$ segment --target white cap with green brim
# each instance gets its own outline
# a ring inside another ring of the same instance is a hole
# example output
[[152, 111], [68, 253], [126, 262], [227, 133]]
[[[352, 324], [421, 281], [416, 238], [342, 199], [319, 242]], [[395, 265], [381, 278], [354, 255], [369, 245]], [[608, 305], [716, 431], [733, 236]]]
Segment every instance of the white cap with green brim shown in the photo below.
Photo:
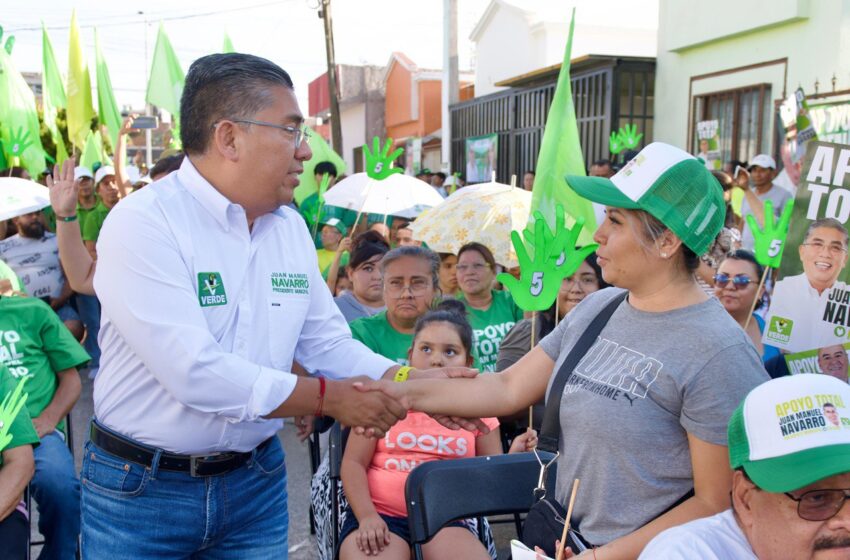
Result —
[[700, 161], [681, 149], [657, 141], [648, 145], [611, 178], [576, 176], [572, 175], [565, 177], [569, 187], [584, 198], [605, 205], [619, 208], [644, 210], [659, 220], [679, 237], [683, 243], [699, 256], [707, 251], [722, 228], [725, 221], [725, 205], [721, 186]]
[[753, 389], [731, 416], [728, 427], [728, 440], [730, 464], [733, 469], [742, 468], [755, 485], [768, 492], [779, 493], [794, 491], [831, 476], [850, 472], [850, 384], [824, 374], [797, 374], [772, 380]]

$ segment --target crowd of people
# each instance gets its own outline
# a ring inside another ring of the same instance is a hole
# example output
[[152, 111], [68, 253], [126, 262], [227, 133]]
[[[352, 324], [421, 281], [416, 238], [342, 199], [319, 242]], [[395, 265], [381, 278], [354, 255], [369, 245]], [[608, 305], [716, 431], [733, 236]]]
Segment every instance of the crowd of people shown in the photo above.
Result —
[[[189, 70], [181, 103], [182, 153], [167, 154], [143, 177], [129, 178], [125, 142], [135, 117], [125, 120], [114, 161], [90, 170], [69, 160], [46, 175], [52, 206], [0, 224], [0, 397], [11, 396], [25, 378], [26, 405], [9, 427], [12, 438], [0, 460], [0, 558], [24, 558], [30, 530], [24, 492], [28, 488], [39, 511], [39, 530], [45, 538], [41, 559], [108, 557], [158, 558], [197, 557], [214, 550], [221, 558], [286, 558], [288, 518], [284, 453], [276, 434], [290, 416], [306, 435], [319, 415], [353, 428], [341, 462], [342, 512], [337, 528], [340, 558], [411, 558], [403, 485], [410, 471], [422, 462], [534, 450], [546, 401], [561, 402], [556, 498], [565, 505], [574, 479], [582, 481], [571, 522], [587, 551], [566, 553], [577, 558], [818, 558], [819, 551], [850, 553], [850, 512], [843, 510], [850, 479], [850, 391], [846, 350], [839, 344], [817, 355], [824, 374], [789, 376], [782, 349], [762, 342], [776, 284], [763, 279], [746, 214], [764, 224], [763, 201], [772, 200], [777, 219], [794, 193], [778, 181], [775, 160], [763, 154], [715, 172], [679, 148], [656, 142], [618, 162], [596, 160], [585, 177], [569, 177], [568, 187], [595, 204], [600, 220], [593, 237], [599, 248], [562, 281], [555, 304], [540, 313], [523, 312], [496, 276], [509, 268], [483, 243], [471, 241], [454, 253], [436, 253], [416, 239], [409, 218], [364, 215], [321, 204], [317, 193], [296, 206], [291, 195], [311, 153], [290, 77], [271, 62], [245, 54], [223, 54], [199, 58]], [[810, 227], [800, 257], [809, 277], [834, 282], [847, 260], [849, 235], [841, 222], [827, 220]], [[425, 558], [489, 558], [473, 519], [447, 525], [424, 549]], [[64, 422], [82, 392], [81, 371], [94, 380], [94, 414], [81, 472], [75, 470]], [[464, 178], [426, 171], [419, 175], [445, 198], [463, 187]], [[575, 356], [581, 334], [609, 307], [614, 310], [597, 339]], [[325, 160], [314, 165], [317, 184], [345, 179]], [[575, 362], [561, 396], [548, 393], [563, 364]], [[535, 171], [526, 172], [521, 186], [533, 189]], [[824, 272], [821, 256], [843, 263]], [[825, 298], [813, 283], [810, 298]]]

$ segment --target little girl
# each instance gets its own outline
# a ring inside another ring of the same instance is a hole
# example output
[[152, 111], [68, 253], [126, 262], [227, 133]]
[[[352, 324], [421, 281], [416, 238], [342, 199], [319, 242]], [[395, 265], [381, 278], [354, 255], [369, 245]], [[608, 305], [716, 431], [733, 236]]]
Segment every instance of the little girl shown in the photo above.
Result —
[[[380, 555], [387, 560], [407, 560], [411, 557], [410, 540], [405, 500], [405, 482], [410, 471], [418, 465], [428, 461], [501, 454], [502, 450], [497, 418], [483, 420], [491, 431], [487, 434], [445, 428], [423, 412], [409, 412], [406, 418], [391, 428], [383, 439], [378, 441], [351, 433], [343, 456], [341, 472], [342, 483], [349, 505], [340, 534], [340, 560], [353, 560]], [[418, 370], [453, 366], [470, 367], [473, 361], [471, 350], [473, 336], [462, 302], [447, 300], [420, 318], [415, 327], [412, 347], [408, 351], [409, 364]], [[456, 521], [443, 528], [423, 549], [426, 559], [458, 558], [489, 560], [489, 554], [473, 532], [462, 522]], [[510, 453], [532, 450], [537, 444], [536, 432], [530, 430], [514, 439]]]

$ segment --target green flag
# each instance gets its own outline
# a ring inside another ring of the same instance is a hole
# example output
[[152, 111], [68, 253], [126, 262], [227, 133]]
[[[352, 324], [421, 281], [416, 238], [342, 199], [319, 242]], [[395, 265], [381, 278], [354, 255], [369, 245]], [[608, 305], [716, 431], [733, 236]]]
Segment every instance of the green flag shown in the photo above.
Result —
[[76, 147], [82, 147], [85, 143], [95, 113], [93, 108], [90, 77], [82, 47], [75, 11], [72, 14], [69, 48], [69, 70], [67, 88], [67, 121], [69, 138]]
[[121, 115], [116, 102], [107, 65], [101, 50], [97, 30], [95, 30], [96, 58], [96, 72], [98, 107], [99, 122], [106, 126], [109, 133], [109, 137], [112, 143], [113, 149], [117, 144], [119, 132], [122, 124]]
[[310, 147], [313, 154], [310, 160], [306, 161], [303, 166], [304, 170], [300, 177], [300, 183], [294, 192], [294, 196], [296, 203], [300, 205], [303, 200], [312, 194], [318, 192], [319, 186], [316, 182], [314, 170], [317, 164], [324, 161], [328, 161], [334, 164], [337, 170], [337, 175], [342, 175], [345, 171], [346, 166], [345, 162], [325, 141], [320, 135], [308, 127], [304, 127], [307, 132], [307, 142]]
[[234, 53], [236, 52], [229, 35], [225, 31], [223, 43], [223, 48], [222, 53]]
[[586, 175], [571, 89], [570, 74], [571, 45], [573, 36], [575, 9], [573, 10], [564, 57], [553, 98], [548, 115], [538, 157], [530, 213], [529, 224], [533, 223], [534, 211], [540, 211], [550, 223], [555, 223], [556, 206], [561, 205], [573, 219], [584, 218], [585, 227], [582, 231], [578, 241], [581, 246], [592, 242], [592, 235], [596, 229], [596, 220], [591, 202], [579, 196], [567, 186], [565, 176], [569, 174], [578, 175]]
[[56, 122], [58, 108], [64, 108], [67, 104], [63, 82], [46, 29], [42, 21], [43, 29], [43, 51], [42, 94], [43, 120], [56, 146], [56, 161], [59, 165], [66, 160], [68, 156], [64, 141]]
[[146, 101], [166, 110], [172, 114], [179, 117], [180, 109], [180, 100], [184, 84], [185, 76], [183, 71], [162, 24], [160, 25], [154, 52], [146, 96]]
[[80, 165], [84, 166], [91, 170], [95, 167], [95, 164], [103, 164], [103, 153], [102, 139], [99, 132], [93, 132], [90, 130], [86, 139], [80, 160]]
[[40, 128], [34, 95], [21, 74], [17, 70], [8, 52], [0, 47], [0, 138], [7, 165], [12, 166], [23, 166], [33, 178], [40, 176], [45, 169], [45, 159], [40, 137]]

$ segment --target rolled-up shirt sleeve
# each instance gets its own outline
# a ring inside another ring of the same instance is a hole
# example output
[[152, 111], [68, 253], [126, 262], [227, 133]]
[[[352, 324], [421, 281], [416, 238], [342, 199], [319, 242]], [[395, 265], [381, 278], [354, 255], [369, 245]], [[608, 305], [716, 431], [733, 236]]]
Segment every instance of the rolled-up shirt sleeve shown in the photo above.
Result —
[[195, 292], [190, 267], [184, 260], [174, 239], [159, 220], [153, 219], [137, 207], [124, 208], [119, 204], [105, 224], [97, 245], [99, 258], [93, 284], [101, 303], [103, 315], [116, 329], [122, 340], [168, 393], [185, 406], [203, 412], [217, 414], [235, 421], [254, 421], [271, 412], [289, 397], [298, 379], [294, 374], [262, 366], [224, 349], [211, 333]]
[[391, 367], [398, 366], [396, 362], [373, 352], [360, 342], [352, 338], [350, 328], [336, 305], [330, 292], [317, 267], [311, 267], [310, 285], [318, 287], [311, 294], [310, 307], [295, 352], [296, 361], [303, 365], [308, 371], [317, 372], [329, 378], [340, 379], [364, 375], [377, 380]]

